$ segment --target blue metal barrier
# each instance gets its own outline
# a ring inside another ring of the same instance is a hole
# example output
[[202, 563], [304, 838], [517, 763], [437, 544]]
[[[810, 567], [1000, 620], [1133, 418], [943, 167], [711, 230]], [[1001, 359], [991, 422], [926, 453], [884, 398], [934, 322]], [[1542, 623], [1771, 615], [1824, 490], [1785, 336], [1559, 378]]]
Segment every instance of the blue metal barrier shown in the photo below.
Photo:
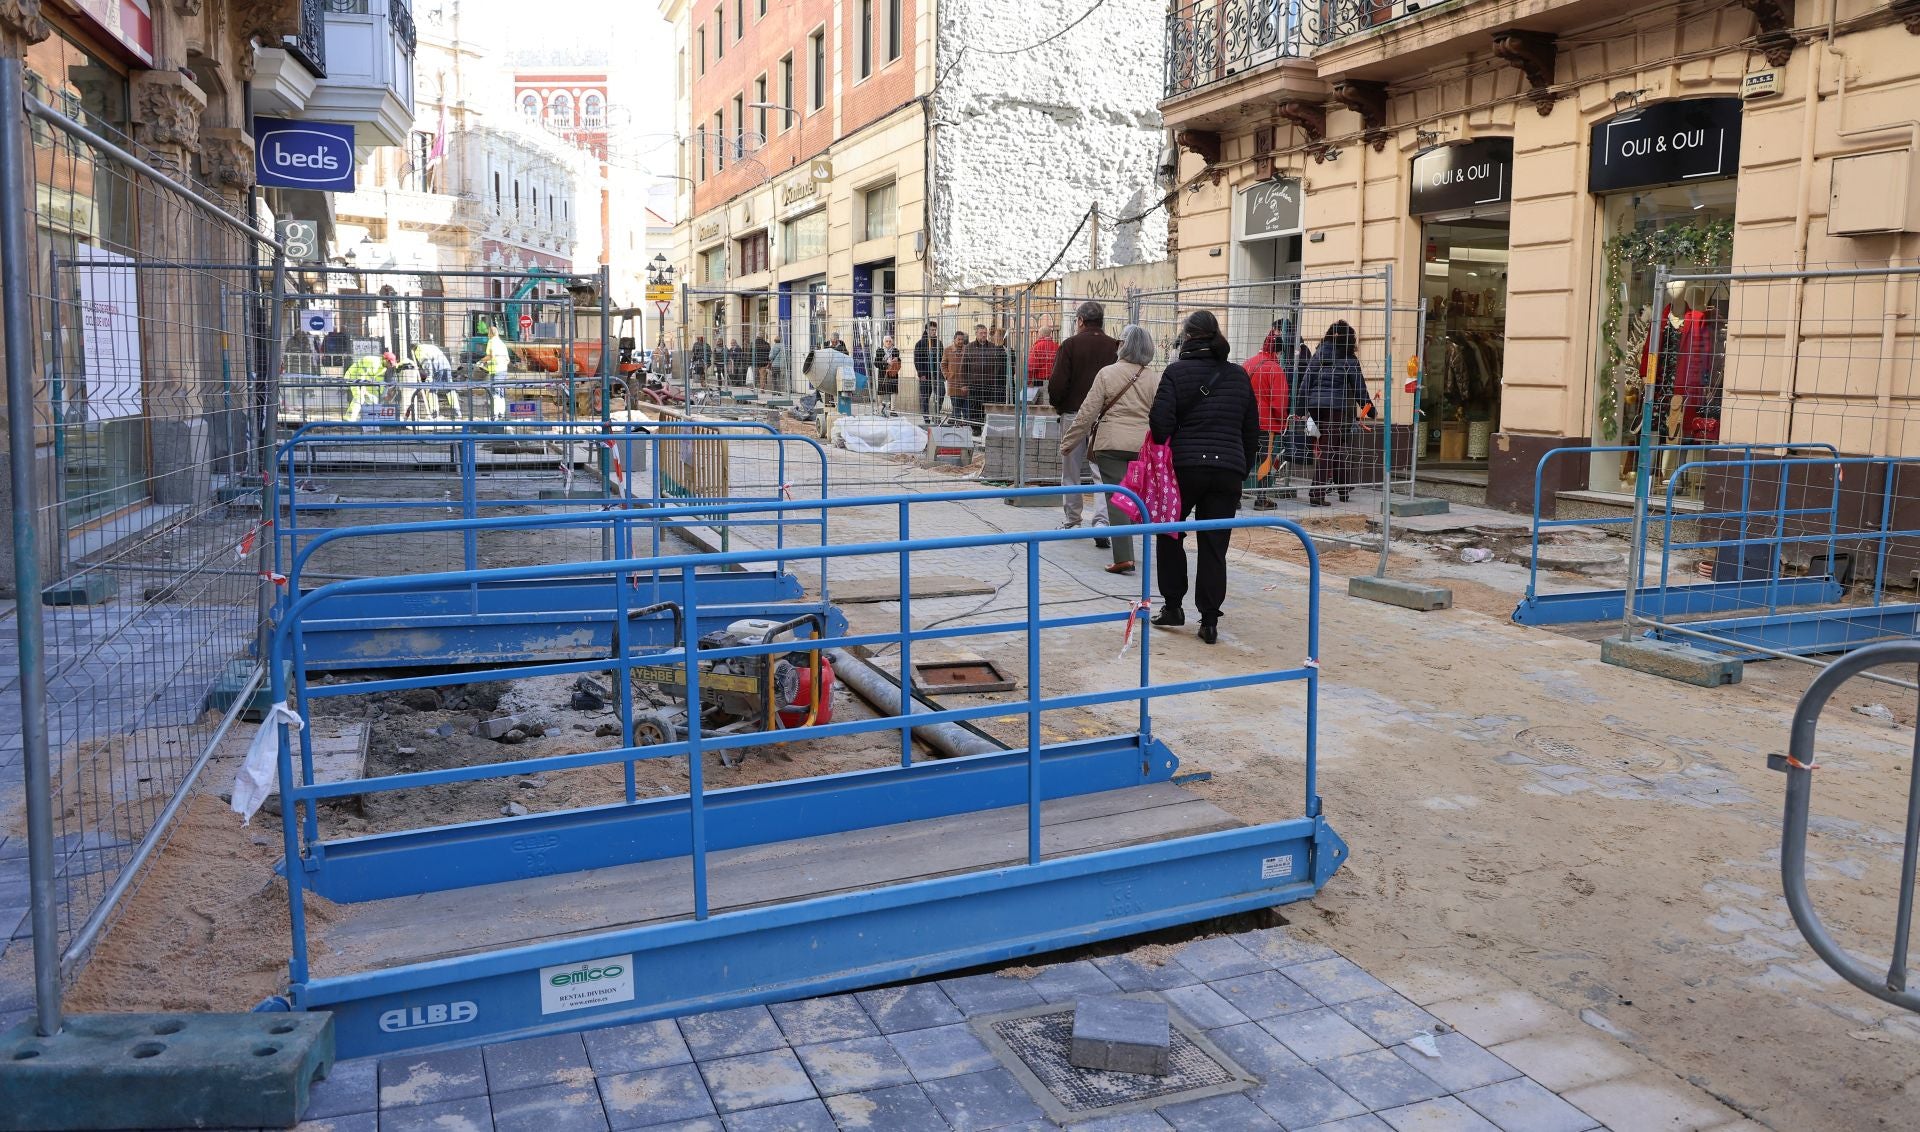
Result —
[[[1765, 548], [1768, 558], [1765, 578], [1743, 584], [1744, 604], [1722, 606], [1713, 612], [1739, 612], [1744, 616], [1677, 623], [1667, 621], [1672, 602], [1655, 601], [1651, 611], [1635, 610], [1635, 620], [1648, 622], [1654, 635], [1749, 659], [1841, 652], [1882, 641], [1914, 637], [1920, 624], [1920, 604], [1886, 601], [1886, 560], [1894, 539], [1920, 540], [1920, 529], [1893, 529], [1894, 473], [1903, 466], [1920, 470], [1920, 459], [1893, 457], [1783, 458], [1685, 462], [1673, 473], [1675, 481], [1692, 469], [1741, 474], [1741, 510], [1690, 515], [1688, 520], [1738, 522], [1736, 537], [1676, 541], [1672, 535], [1672, 482], [1667, 488], [1668, 513], [1656, 596], [1668, 593], [1675, 552], [1733, 549], [1744, 581], [1749, 548]], [[1844, 591], [1833, 571], [1841, 541], [1874, 546], [1874, 566], [1869, 604], [1782, 612], [1785, 607], [1838, 603]], [[1842, 486], [1850, 469], [1858, 470], [1869, 485], [1880, 474], [1879, 514], [1873, 530], [1842, 530]], [[1827, 472], [1832, 480], [1826, 504], [1816, 507], [1788, 507], [1794, 472]], [[1785, 547], [1808, 543], [1825, 546], [1826, 573], [1810, 577], [1786, 578]], [[1778, 487], [1772, 507], [1751, 508], [1754, 470], [1772, 469], [1778, 472]], [[1789, 534], [1789, 522], [1804, 522], [1810, 517], [1825, 517], [1824, 529]], [[1769, 534], [1754, 534], [1754, 521], [1765, 520]]]
[[[1537, 626], [1615, 620], [1624, 616], [1626, 592], [1624, 587], [1545, 594], [1540, 584], [1538, 561], [1542, 530], [1582, 527], [1633, 526], [1634, 514], [1567, 519], [1543, 518], [1545, 472], [1552, 460], [1570, 456], [1590, 457], [1597, 454], [1641, 454], [1641, 446], [1602, 445], [1555, 448], [1544, 454], [1535, 469], [1527, 587], [1511, 618], [1518, 624]], [[1684, 585], [1649, 586], [1635, 579], [1634, 609], [1655, 616], [1695, 615], [1750, 608], [1757, 592], [1753, 583], [1744, 578]], [[1836, 448], [1826, 444], [1727, 444], [1707, 445], [1650, 445], [1651, 459], [1663, 453], [1738, 452], [1751, 459], [1753, 452], [1812, 450], [1838, 456]], [[1829, 579], [1804, 578], [1788, 580], [1778, 592], [1793, 605], [1837, 600], [1839, 587]], [[1677, 502], [1672, 488], [1681, 478], [1677, 470], [1669, 479], [1665, 514], [1670, 526]], [[1688, 520], [1724, 516], [1687, 515]]]
[[[1326, 824], [1317, 791], [1319, 564], [1310, 539], [1295, 523], [1272, 517], [923, 539], [909, 538], [912, 503], [1063, 493], [1064, 487], [828, 501], [827, 506], [896, 508], [901, 539], [857, 545], [755, 550], [343, 581], [297, 597], [273, 632], [270, 671], [273, 703], [292, 697], [303, 720], [317, 698], [557, 674], [613, 671], [619, 687], [621, 744], [611, 749], [338, 783], [314, 783], [310, 732], [280, 726], [278, 756], [292, 933], [291, 986], [297, 1007], [334, 1009], [344, 1056], [505, 1034], [534, 1034], [810, 994], [964, 966], [1312, 896], [1344, 861], [1347, 848]], [[702, 593], [695, 576], [800, 558], [830, 560], [887, 556], [900, 561], [899, 627], [875, 632], [821, 631], [803, 641], [805, 650], [898, 645], [904, 681], [917, 642], [1023, 633], [1029, 672], [1024, 700], [781, 729], [774, 742], [898, 733], [899, 765], [708, 793], [701, 755], [767, 743], [767, 733], [711, 735], [701, 730], [698, 663], [795, 652], [796, 640], [701, 649]], [[1134, 622], [1148, 606], [1153, 534], [1280, 527], [1299, 539], [1309, 567], [1303, 658], [1293, 667], [1153, 684], [1150, 633], [1139, 627], [1137, 676], [1121, 688], [1046, 696], [1041, 689], [1041, 632]], [[484, 671], [317, 686], [308, 684], [304, 628], [330, 600], [398, 595], [417, 587], [560, 583], [581, 579], [608, 579], [620, 624], [673, 617], [678, 639], [662, 650], [640, 652], [621, 639], [609, 656]], [[1304, 815], [1287, 821], [1053, 858], [1042, 857], [1040, 802], [1169, 780], [1178, 761], [1151, 730], [1153, 699], [1288, 682], [1304, 684]], [[373, 970], [315, 976], [308, 963], [307, 890], [346, 905], [638, 862], [685, 858], [691, 871], [691, 902], [673, 918]], [[1025, 863], [757, 907], [715, 909], [707, 887], [709, 852], [1021, 805], [1026, 807]], [[626, 800], [615, 805], [330, 841], [320, 838], [318, 803], [326, 799], [615, 763], [629, 766]], [[915, 554], [1020, 547], [1026, 564], [1024, 615], [983, 624], [913, 627], [910, 588]], [[1121, 611], [1043, 617], [1039, 586], [1044, 545], [1106, 536], [1144, 539], [1140, 598]], [[538, 987], [550, 969], [610, 956], [648, 972], [627, 997], [552, 1018]], [[912, 730], [930, 724], [1024, 715], [1027, 749], [932, 762], [913, 760]], [[684, 740], [636, 743], [631, 675], [638, 666], [682, 668], [689, 725]], [[1043, 744], [1042, 712], [1136, 703], [1138, 723], [1107, 738]], [[631, 768], [639, 759], [686, 758], [690, 783], [687, 794], [636, 799]], [[680, 610], [645, 605], [619, 579], [679, 577]], [[440, 1007], [438, 1029], [407, 1023], [421, 1007]]]

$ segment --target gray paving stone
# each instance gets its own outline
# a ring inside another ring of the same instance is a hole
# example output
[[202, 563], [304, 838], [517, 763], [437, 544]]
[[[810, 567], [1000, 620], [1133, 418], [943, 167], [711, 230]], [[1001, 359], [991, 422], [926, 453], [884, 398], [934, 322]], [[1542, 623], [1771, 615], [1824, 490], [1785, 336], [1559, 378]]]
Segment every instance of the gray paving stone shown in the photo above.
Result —
[[1356, 999], [1334, 1005], [1336, 1012], [1384, 1046], [1391, 1046], [1405, 1041], [1419, 1033], [1438, 1033], [1441, 1023], [1402, 995], [1391, 993]]
[[1157, 1111], [1178, 1132], [1260, 1132], [1264, 1130], [1280, 1130], [1281, 1126], [1246, 1097], [1237, 1093], [1166, 1106]]
[[1285, 926], [1239, 934], [1235, 939], [1251, 953], [1267, 961], [1271, 966], [1279, 968], [1337, 957], [1337, 952], [1330, 947], [1302, 939]]
[[491, 1097], [495, 1132], [607, 1132], [609, 1124], [593, 1079], [587, 1078], [582, 1082], [543, 1085], [516, 1091], [494, 1092]]
[[698, 1063], [716, 1110], [724, 1114], [744, 1110], [788, 1103], [815, 1097], [817, 1092], [790, 1048]]
[[1391, 989], [1348, 960], [1338, 957], [1290, 966], [1285, 970], [1288, 976], [1323, 1002], [1332, 1005], [1363, 998], [1390, 993]]
[[1597, 1121], [1534, 1081], [1523, 1077], [1459, 1093], [1458, 1099], [1505, 1132], [1585, 1132], [1598, 1126]]
[[1300, 1132], [1393, 1132], [1390, 1126], [1373, 1114], [1364, 1114], [1333, 1122], [1314, 1126]]
[[1320, 1062], [1316, 1068], [1348, 1093], [1373, 1110], [1398, 1107], [1444, 1095], [1448, 1090], [1387, 1050], [1378, 1049]]
[[692, 1055], [676, 1023], [671, 1018], [587, 1031], [584, 1036], [586, 1049], [594, 1072], [598, 1077], [691, 1062]]
[[868, 1091], [910, 1083], [915, 1080], [912, 1071], [885, 1037], [870, 1036], [798, 1047], [795, 1052], [821, 1096]]
[[724, 1126], [718, 1115], [685, 1121], [681, 1121], [647, 1127], [643, 1132], [725, 1132]]
[[1377, 1048], [1378, 1044], [1327, 1007], [1295, 1013], [1261, 1021], [1260, 1025], [1306, 1062], [1313, 1063]]
[[1007, 1070], [998, 1067], [989, 1071], [923, 1082], [922, 1086], [929, 1099], [955, 1132], [981, 1132], [1030, 1121], [1043, 1120], [1044, 1114]]
[[591, 1079], [592, 1072], [581, 1034], [567, 1033], [487, 1046], [482, 1049], [489, 1089], [495, 1095], [543, 1085], [582, 1082]]
[[836, 1132], [835, 1121], [823, 1103], [817, 1098], [729, 1114], [724, 1118], [726, 1132]]
[[1191, 942], [1175, 952], [1175, 961], [1208, 982], [1230, 978], [1267, 969], [1271, 964], [1250, 952], [1232, 937], [1223, 936]]
[[1297, 1068], [1279, 1069], [1262, 1075], [1266, 1084], [1248, 1095], [1261, 1109], [1290, 1129], [1304, 1128], [1334, 1120], [1365, 1114], [1366, 1107], [1313, 1068], [1303, 1065]]
[[771, 1004], [768, 1008], [790, 1045], [796, 1046], [876, 1035], [880, 1032], [853, 995], [834, 996]]
[[493, 1124], [489, 1101], [484, 1095], [453, 1100], [381, 1110], [378, 1116], [379, 1132], [492, 1132]]
[[1155, 1112], [1143, 1112], [1097, 1118], [1071, 1125], [1073, 1132], [1166, 1132], [1173, 1127]]
[[679, 1028], [693, 1057], [700, 1061], [779, 1049], [788, 1043], [766, 1007], [757, 1005], [684, 1017], [678, 1020]]
[[1208, 1032], [1208, 1038], [1243, 1069], [1263, 1079], [1274, 1072], [1305, 1067], [1305, 1062], [1257, 1024], [1247, 1023]]
[[1251, 1020], [1207, 985], [1197, 984], [1192, 986], [1173, 988], [1160, 993], [1165, 1001], [1199, 1029], [1208, 1030], [1237, 1025]]
[[1258, 1020], [1318, 1007], [1323, 1004], [1279, 971], [1263, 970], [1251, 974], [1208, 983], [1223, 999], [1251, 1020]]
[[403, 1055], [381, 1061], [378, 1068], [379, 1108], [384, 1109], [433, 1104], [471, 1097], [483, 1097], [488, 1089], [481, 1051], [477, 1049], [462, 1049], [438, 1053]]
[[714, 1113], [715, 1109], [702, 1076], [693, 1064], [682, 1064], [600, 1078], [598, 1082], [600, 1098], [614, 1130], [647, 1128], [672, 1122], [697, 1119]]
[[967, 1017], [1010, 1011], [1041, 1004], [1045, 1001], [1027, 980], [991, 973], [940, 981], [939, 985], [955, 1006]]
[[1518, 1070], [1456, 1031], [1435, 1035], [1436, 1047], [1442, 1056], [1433, 1059], [1405, 1045], [1394, 1046], [1395, 1055], [1444, 1086], [1451, 1092], [1460, 1092], [1496, 1082], [1512, 1079], [1521, 1075]]
[[357, 1113], [307, 1119], [294, 1126], [293, 1132], [378, 1132], [379, 1118], [377, 1113], [369, 1111]]
[[[945, 1123], [918, 1084], [904, 1084], [883, 1089], [832, 1096], [826, 1099], [826, 1107], [842, 1132], [930, 1132], [944, 1127]], [[1082, 1124], [1076, 1132], [1088, 1132], [1088, 1126]]]
[[980, 1072], [997, 1066], [998, 1062], [964, 1023], [889, 1035], [888, 1039], [918, 1081], [923, 1082]]
[[931, 1028], [962, 1022], [964, 1017], [937, 984], [925, 983], [908, 986], [883, 988], [860, 992], [854, 995], [883, 1034]]
[[1454, 1097], [1448, 1096], [1378, 1113], [1396, 1132], [1500, 1132], [1497, 1128]]
[[376, 1111], [379, 1106], [377, 1080], [378, 1062], [370, 1057], [335, 1063], [324, 1080], [315, 1083], [310, 1087], [308, 1107], [304, 1115], [308, 1119], [324, 1118]]
[[1129, 955], [1103, 957], [1093, 960], [1094, 964], [1116, 984], [1123, 993], [1132, 993], [1147, 990], [1163, 990], [1196, 984], [1203, 980], [1180, 964], [1170, 961], [1157, 965], [1143, 963]]
[[1112, 996], [1121, 993], [1114, 981], [1090, 961], [1083, 960], [1045, 968], [1030, 981], [1030, 985], [1049, 1003], [1067, 1003], [1083, 997]]

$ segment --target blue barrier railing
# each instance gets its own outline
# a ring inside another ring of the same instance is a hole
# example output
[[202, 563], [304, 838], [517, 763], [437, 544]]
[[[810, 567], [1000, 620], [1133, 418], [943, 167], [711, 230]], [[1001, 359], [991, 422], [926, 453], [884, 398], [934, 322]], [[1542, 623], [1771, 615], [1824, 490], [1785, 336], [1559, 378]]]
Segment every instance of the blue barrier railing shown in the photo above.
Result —
[[[304, 727], [295, 743], [285, 724], [278, 726], [278, 768], [284, 814], [304, 813], [303, 821], [282, 820], [293, 944], [289, 973], [297, 986], [309, 978], [303, 873], [325, 858], [316, 812], [322, 799], [659, 758], [688, 759], [689, 851], [694, 876], [692, 917], [709, 918], [702, 754], [767, 743], [764, 733], [715, 735], [702, 733], [698, 669], [699, 662], [794, 652], [796, 640], [706, 649], [699, 648], [699, 599], [694, 577], [700, 570], [731, 569], [790, 558], [831, 559], [893, 555], [900, 563], [900, 619], [898, 629], [803, 639], [806, 651], [892, 645], [900, 647], [904, 703], [913, 704], [907, 688], [913, 643], [976, 636], [1025, 635], [1028, 694], [1021, 704], [1000, 703], [781, 729], [778, 742], [899, 731], [904, 765], [911, 761], [912, 730], [921, 726], [1024, 714], [1027, 739], [1027, 865], [1040, 862], [1041, 720], [1043, 712], [1134, 703], [1138, 710], [1136, 739], [1143, 750], [1151, 741], [1151, 700], [1288, 681], [1305, 685], [1304, 816], [1317, 818], [1317, 714], [1319, 563], [1311, 540], [1296, 523], [1273, 517], [911, 539], [909, 507], [921, 497], [880, 496], [834, 502], [837, 506], [895, 507], [902, 536], [894, 541], [791, 550], [767, 549], [340, 581], [296, 598], [273, 631], [269, 669], [273, 702], [285, 702], [290, 672], [295, 710], [306, 719], [313, 699], [474, 682], [615, 670], [622, 715], [621, 745], [612, 749], [326, 784], [314, 783], [311, 741]], [[681, 639], [673, 649], [641, 654], [621, 647], [610, 657], [312, 687], [307, 682], [301, 647], [302, 620], [317, 604], [337, 597], [399, 593], [416, 586], [548, 581], [625, 575], [678, 575], [685, 606], [675, 612], [631, 606], [623, 586], [614, 586], [619, 618], [676, 613]], [[1043, 631], [1130, 622], [1143, 616], [1150, 600], [1152, 535], [1257, 527], [1286, 529], [1300, 542], [1308, 565], [1305, 656], [1297, 667], [1155, 684], [1151, 680], [1151, 634], [1138, 627], [1138, 680], [1127, 688], [1048, 696], [1041, 691], [1040, 636]], [[979, 550], [992, 546], [1024, 549], [1026, 598], [1023, 618], [982, 624], [912, 627], [910, 595], [913, 556], [918, 553]], [[1043, 618], [1039, 586], [1044, 544], [1102, 537], [1142, 537], [1145, 546], [1140, 595], [1121, 611]], [[635, 745], [631, 694], [632, 669], [677, 664], [685, 674], [687, 735], [675, 742]], [[954, 499], [1060, 494], [1064, 487], [948, 494]]]
[[[1640, 454], [1643, 448], [1636, 445], [1598, 445], [1555, 448], [1545, 453], [1535, 467], [1528, 573], [1524, 601], [1530, 603], [1546, 595], [1541, 592], [1538, 563], [1542, 532], [1546, 530], [1582, 527], [1632, 526], [1636, 520], [1633, 514], [1560, 519], [1544, 517], [1546, 471], [1554, 460], [1576, 456], [1589, 458], [1599, 454]], [[1650, 459], [1664, 453], [1701, 453], [1718, 452], [1741, 453], [1750, 458], [1755, 451], [1819, 451], [1835, 457], [1839, 453], [1832, 445], [1816, 443], [1799, 444], [1729, 443], [1709, 445], [1657, 445], [1649, 447]], [[1682, 478], [1677, 470], [1668, 478], [1666, 512], [1669, 525], [1680, 502], [1674, 495], [1674, 487]], [[1711, 516], [1689, 513], [1686, 517], [1689, 521]], [[1631, 584], [1639, 585], [1640, 579], [1630, 579]], [[1636, 560], [1630, 552], [1629, 562]]]

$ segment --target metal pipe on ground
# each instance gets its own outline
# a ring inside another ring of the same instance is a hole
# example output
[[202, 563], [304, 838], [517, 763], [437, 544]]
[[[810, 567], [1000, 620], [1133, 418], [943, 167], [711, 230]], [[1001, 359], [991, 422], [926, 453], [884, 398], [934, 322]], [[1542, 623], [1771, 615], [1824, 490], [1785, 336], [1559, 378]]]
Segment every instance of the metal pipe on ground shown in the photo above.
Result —
[[[900, 682], [867, 661], [843, 649], [829, 649], [826, 654], [833, 667], [835, 677], [883, 714], [896, 717], [907, 713], [902, 706], [903, 695]], [[984, 735], [951, 721], [917, 726], [912, 729], [913, 736], [944, 757], [959, 757], [999, 752], [1007, 748]]]

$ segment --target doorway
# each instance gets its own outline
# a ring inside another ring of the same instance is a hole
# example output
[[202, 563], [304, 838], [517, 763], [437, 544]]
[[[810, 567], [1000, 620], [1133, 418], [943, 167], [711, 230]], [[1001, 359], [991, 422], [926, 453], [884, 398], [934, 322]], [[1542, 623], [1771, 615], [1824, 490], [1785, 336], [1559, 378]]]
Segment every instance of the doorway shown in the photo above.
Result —
[[1498, 429], [1503, 372], [1509, 250], [1508, 219], [1501, 216], [1427, 220], [1422, 227], [1421, 297], [1425, 310], [1424, 372], [1414, 446], [1424, 462], [1443, 467], [1484, 469], [1489, 461], [1492, 434]]

